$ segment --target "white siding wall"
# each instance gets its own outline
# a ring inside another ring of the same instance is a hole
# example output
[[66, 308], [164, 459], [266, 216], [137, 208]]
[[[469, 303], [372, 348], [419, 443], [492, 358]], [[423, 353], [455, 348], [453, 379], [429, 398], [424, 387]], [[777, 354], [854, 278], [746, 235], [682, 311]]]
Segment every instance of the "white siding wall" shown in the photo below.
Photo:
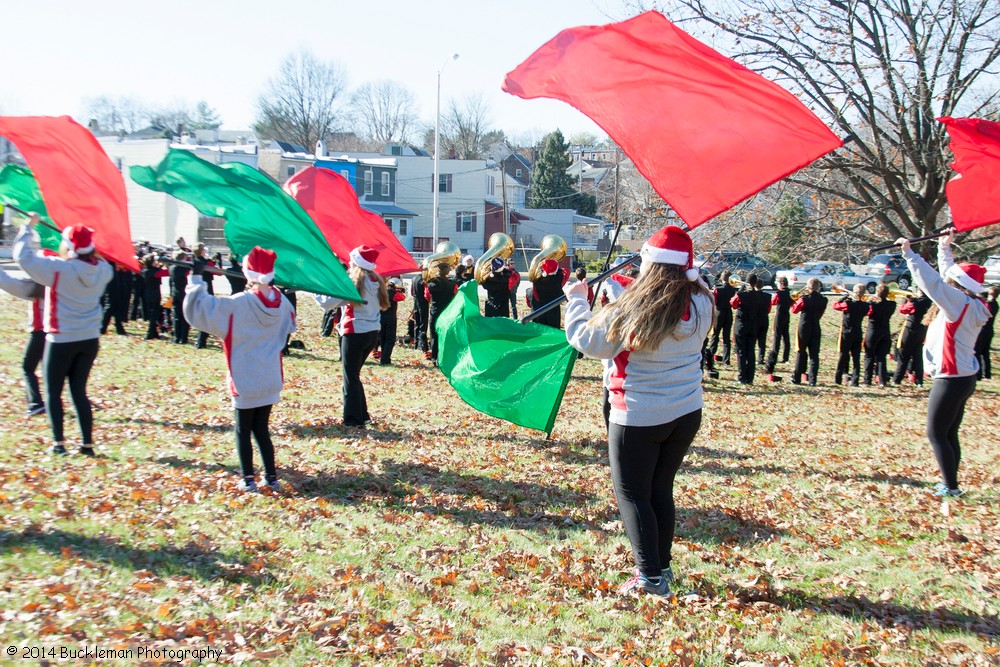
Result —
[[121, 141], [114, 137], [103, 137], [97, 139], [115, 165], [120, 163], [127, 194], [131, 233], [133, 240], [143, 239], [155, 244], [172, 245], [178, 236], [182, 236], [190, 242], [197, 238], [198, 214], [193, 207], [166, 194], [150, 190], [136, 184], [129, 175], [129, 167], [139, 165], [156, 165], [166, 154], [170, 146], [167, 140], [143, 140]]

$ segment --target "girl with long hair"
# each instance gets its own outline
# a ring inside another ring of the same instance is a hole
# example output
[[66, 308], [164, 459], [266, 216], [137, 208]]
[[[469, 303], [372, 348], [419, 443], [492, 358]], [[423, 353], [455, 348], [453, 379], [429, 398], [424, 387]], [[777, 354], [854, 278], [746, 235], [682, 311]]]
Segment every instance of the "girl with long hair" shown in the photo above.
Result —
[[342, 393], [343, 397], [343, 426], [363, 428], [370, 419], [365, 392], [360, 376], [365, 361], [377, 345], [381, 321], [381, 312], [389, 308], [389, 297], [385, 279], [376, 272], [376, 261], [380, 252], [367, 246], [358, 246], [351, 251], [348, 274], [365, 303], [358, 303], [317, 295], [316, 300], [325, 311], [342, 308], [338, 329], [341, 336]]
[[934, 495], [941, 497], [955, 497], [963, 494], [958, 482], [958, 472], [961, 455], [959, 432], [966, 404], [975, 390], [979, 365], [975, 352], [975, 343], [981, 329], [990, 317], [990, 311], [979, 297], [985, 275], [984, 267], [971, 263], [955, 264], [951, 250], [954, 233], [954, 229], [939, 241], [937, 271], [911, 249], [909, 240], [902, 238], [897, 240], [916, 284], [933, 303], [927, 318], [932, 318], [927, 330], [924, 348], [925, 371], [934, 379], [929, 395], [926, 431], [943, 479], [935, 488]]
[[638, 591], [660, 596], [670, 594], [672, 543], [675, 519], [672, 482], [699, 428], [703, 403], [700, 362], [703, 342], [714, 321], [713, 296], [693, 266], [693, 247], [689, 235], [678, 227], [667, 226], [655, 233], [643, 247], [640, 275], [619, 298], [593, 317], [587, 300], [588, 286], [583, 282], [570, 283], [563, 289], [569, 299], [565, 315], [567, 341], [575, 348], [592, 357], [613, 361], [605, 369], [604, 383], [609, 393], [610, 410], [608, 435], [610, 464], [616, 498], [635, 558], [636, 570], [619, 590], [624, 593]]
[[13, 256], [18, 265], [32, 280], [46, 288], [43, 319], [46, 342], [42, 360], [45, 391], [45, 405], [54, 441], [51, 452], [58, 455], [66, 454], [64, 433], [63, 386], [68, 382], [81, 434], [80, 454], [94, 456], [92, 431], [93, 427], [92, 410], [87, 391], [89, 375], [98, 353], [102, 316], [101, 298], [114, 271], [111, 265], [96, 255], [92, 229], [78, 224], [63, 229], [60, 257], [46, 257], [38, 252], [38, 238], [33, 226], [39, 222], [37, 214], [32, 214], [29, 223], [22, 226], [14, 241]]
[[872, 385], [873, 374], [877, 373], [879, 385], [885, 387], [889, 380], [889, 373], [887, 365], [887, 358], [891, 348], [892, 340], [890, 325], [892, 316], [896, 310], [896, 302], [888, 298], [889, 288], [885, 282], [880, 282], [876, 288], [875, 300], [869, 304], [868, 317], [868, 324], [864, 340], [865, 363], [864, 374], [864, 385]]

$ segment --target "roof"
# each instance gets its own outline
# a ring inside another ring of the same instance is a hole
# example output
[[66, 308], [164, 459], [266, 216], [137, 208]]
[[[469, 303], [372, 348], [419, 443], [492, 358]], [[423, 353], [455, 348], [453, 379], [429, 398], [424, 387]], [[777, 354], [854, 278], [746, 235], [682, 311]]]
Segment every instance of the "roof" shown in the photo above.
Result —
[[273, 140], [270, 147], [279, 147], [283, 152], [292, 153], [310, 153], [305, 147], [288, 142], [276, 140]]
[[420, 217], [416, 213], [402, 208], [393, 204], [386, 204], [368, 203], [361, 203], [362, 208], [380, 215], [388, 215], [407, 216]]

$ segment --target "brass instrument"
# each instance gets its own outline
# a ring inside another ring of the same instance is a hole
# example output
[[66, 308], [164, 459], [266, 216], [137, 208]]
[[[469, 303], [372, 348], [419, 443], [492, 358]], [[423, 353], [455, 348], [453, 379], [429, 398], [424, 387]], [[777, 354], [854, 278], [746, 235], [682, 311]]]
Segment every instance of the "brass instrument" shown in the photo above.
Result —
[[512, 255], [514, 250], [514, 243], [510, 236], [502, 232], [498, 232], [491, 235], [489, 239], [489, 246], [485, 253], [478, 259], [475, 266], [474, 275], [477, 282], [481, 284], [489, 277], [492, 272], [491, 262], [495, 258], [506, 259]]
[[455, 243], [448, 241], [440, 241], [437, 246], [435, 253], [428, 256], [424, 261], [423, 279], [426, 283], [438, 276], [440, 264], [446, 264], [451, 269], [458, 265], [461, 259], [461, 250]]
[[[849, 296], [853, 296], [853, 290], [849, 290], [841, 284], [833, 284], [831, 290], [836, 293], [845, 294]], [[874, 295], [863, 294], [860, 301], [865, 302], [874, 297]]]
[[541, 264], [548, 259], [552, 259], [558, 261], [564, 258], [567, 252], [567, 245], [565, 240], [561, 237], [554, 234], [550, 234], [545, 236], [542, 240], [539, 253], [535, 255], [529, 267], [527, 277], [528, 281], [533, 282], [541, 277]]
[[893, 300], [900, 298], [913, 298], [916, 296], [915, 292], [899, 289], [899, 284], [895, 282], [891, 282], [887, 285], [889, 289], [888, 299]]
[[790, 294], [790, 298], [794, 301], [800, 299], [808, 286], [805, 286]]
[[731, 276], [728, 280], [729, 285], [735, 288], [741, 288], [745, 286], [748, 286], [747, 283], [741, 280], [735, 276]]

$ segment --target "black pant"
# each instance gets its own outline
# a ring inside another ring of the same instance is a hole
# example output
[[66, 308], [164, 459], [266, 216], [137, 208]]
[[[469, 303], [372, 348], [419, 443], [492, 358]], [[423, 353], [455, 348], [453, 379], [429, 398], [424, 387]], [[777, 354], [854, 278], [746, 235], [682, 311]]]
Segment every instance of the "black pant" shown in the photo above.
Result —
[[901, 335], [899, 345], [896, 351], [896, 369], [893, 375], [893, 382], [899, 385], [908, 370], [913, 371], [915, 384], [923, 385], [923, 343], [927, 329], [920, 324], [915, 328], [906, 327]]
[[251, 434], [256, 442], [260, 453], [265, 473], [265, 479], [269, 482], [277, 479], [274, 449], [269, 432], [269, 420], [272, 404], [258, 407], [234, 410], [234, 429], [237, 452], [239, 458], [241, 473], [244, 478], [253, 478], [255, 474], [253, 462], [253, 451], [251, 441]]
[[801, 328], [798, 333], [796, 360], [793, 376], [793, 381], [799, 381], [802, 375], [807, 373], [810, 386], [817, 383], [821, 337], [821, 331], [820, 326], [815, 327]]
[[36, 373], [37, 368], [43, 357], [45, 346], [45, 331], [32, 331], [24, 349], [22, 367], [28, 411], [45, 406], [41, 395], [39, 383]]
[[730, 364], [731, 346], [731, 337], [733, 321], [732, 311], [724, 313], [721, 310], [712, 333], [710, 347], [712, 355], [716, 355], [721, 338], [722, 346], [722, 362], [728, 365]]
[[765, 365], [765, 356], [767, 340], [768, 328], [766, 320], [759, 326], [757, 333], [757, 346], [758, 348], [757, 363], [761, 365]]
[[46, 394], [46, 406], [54, 441], [64, 442], [62, 389], [68, 378], [70, 391], [81, 433], [83, 446], [92, 446], [92, 411], [86, 389], [89, 374], [98, 353], [99, 339], [95, 338], [81, 341], [58, 343], [48, 343], [45, 347], [43, 362]]
[[182, 305], [183, 307], [184, 294], [175, 294], [173, 297], [173, 314], [174, 318], [173, 329], [173, 342], [183, 344], [188, 343], [189, 337], [190, 326], [184, 315]]
[[159, 327], [162, 309], [160, 302], [160, 296], [158, 291], [152, 291], [146, 290], [143, 296], [143, 304], [144, 316], [148, 323], [146, 339], [154, 339], [159, 338]]
[[144, 290], [143, 286], [139, 285], [133, 288], [132, 293], [132, 298], [129, 318], [132, 322], [138, 320], [140, 314], [145, 315], [144, 296]]
[[957, 477], [961, 456], [958, 432], [964, 416], [965, 405], [976, 388], [976, 375], [959, 377], [937, 378], [933, 381], [929, 396], [927, 424], [927, 436], [930, 442], [945, 484], [951, 489], [959, 489]]
[[415, 348], [425, 352], [429, 350], [428, 341], [428, 332], [429, 304], [426, 302], [418, 302], [414, 312], [415, 316]]
[[790, 353], [790, 345], [789, 322], [776, 317], [775, 326], [772, 332], [770, 348], [766, 361], [765, 369], [768, 374], [772, 374], [778, 361], [779, 354], [783, 363], [788, 362]]
[[343, 406], [343, 420], [345, 425], [354, 426], [360, 426], [370, 420], [364, 388], [360, 378], [360, 373], [366, 359], [374, 349], [378, 338], [379, 331], [346, 334], [341, 339], [342, 384]]
[[626, 532], [631, 544], [637, 566], [642, 574], [648, 577], [659, 577], [662, 570], [670, 566], [675, 517], [673, 494], [674, 478], [700, 426], [702, 410], [699, 409], [665, 424], [648, 427], [621, 426], [612, 422], [609, 427], [609, 457], [615, 494]]
[[381, 324], [378, 341], [378, 346], [380, 350], [380, 365], [391, 365], [391, 357], [396, 343], [397, 327], [397, 312], [394, 307], [391, 312], [387, 311], [382, 313]]
[[512, 290], [510, 296], [510, 314], [513, 319], [518, 319], [517, 304], [517, 300], [518, 296], [517, 291], [517, 285]]
[[738, 375], [738, 379], [741, 383], [752, 384], [755, 376], [755, 363], [756, 331], [751, 330], [747, 327], [737, 326], [735, 336], [735, 342], [738, 365], [739, 370]]
[[[835, 374], [835, 381], [840, 384], [845, 374], [852, 384], [857, 385], [859, 379], [860, 369], [860, 358], [862, 343], [862, 339], [860, 335], [852, 336], [842, 336], [840, 340], [838, 361]], [[850, 371], [850, 367], [853, 360], [853, 375]]]
[[[992, 379], [991, 359], [990, 355], [993, 336], [991, 335], [988, 337], [983, 337], [977, 341], [976, 350], [976, 355], [980, 364], [980, 368], [977, 377], [979, 378]], [[993, 326], [991, 322], [986, 326]]]
[[865, 356], [865, 367], [864, 378], [865, 384], [871, 384], [873, 376], [877, 372], [878, 380], [881, 385], [886, 385], [890, 379], [887, 367], [887, 359], [891, 344], [891, 335], [887, 333], [877, 333], [866, 337], [864, 344]]

